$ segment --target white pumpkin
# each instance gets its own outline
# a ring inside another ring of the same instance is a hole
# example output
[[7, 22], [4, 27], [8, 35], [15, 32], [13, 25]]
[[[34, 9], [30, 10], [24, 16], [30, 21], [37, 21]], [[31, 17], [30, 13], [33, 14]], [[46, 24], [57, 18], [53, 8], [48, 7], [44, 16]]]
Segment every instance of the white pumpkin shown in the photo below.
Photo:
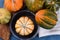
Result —
[[22, 16], [24, 17], [20, 17], [17, 21], [15, 25], [16, 32], [19, 33], [19, 34], [25, 36], [23, 35], [28, 35], [32, 33], [34, 29], [34, 25], [32, 20], [26, 16]]

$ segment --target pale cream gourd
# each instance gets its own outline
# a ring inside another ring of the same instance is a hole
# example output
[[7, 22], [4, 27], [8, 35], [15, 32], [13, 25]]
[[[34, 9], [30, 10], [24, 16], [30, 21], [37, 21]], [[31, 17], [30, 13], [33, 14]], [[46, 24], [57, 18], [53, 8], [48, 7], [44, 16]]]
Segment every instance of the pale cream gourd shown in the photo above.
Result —
[[19, 33], [19, 34], [25, 36], [23, 35], [28, 35], [32, 33], [34, 29], [34, 25], [32, 20], [26, 16], [22, 16], [24, 17], [20, 17], [17, 21], [15, 25], [16, 32]]

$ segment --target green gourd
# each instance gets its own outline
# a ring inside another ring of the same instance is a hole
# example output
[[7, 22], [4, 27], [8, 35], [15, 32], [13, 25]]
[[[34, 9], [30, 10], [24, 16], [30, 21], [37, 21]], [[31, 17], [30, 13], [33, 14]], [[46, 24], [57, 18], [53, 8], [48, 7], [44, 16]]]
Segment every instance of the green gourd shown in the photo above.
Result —
[[30, 11], [35, 12], [39, 10], [40, 9], [42, 9], [44, 2], [44, 0], [25, 0], [25, 3], [27, 7]]

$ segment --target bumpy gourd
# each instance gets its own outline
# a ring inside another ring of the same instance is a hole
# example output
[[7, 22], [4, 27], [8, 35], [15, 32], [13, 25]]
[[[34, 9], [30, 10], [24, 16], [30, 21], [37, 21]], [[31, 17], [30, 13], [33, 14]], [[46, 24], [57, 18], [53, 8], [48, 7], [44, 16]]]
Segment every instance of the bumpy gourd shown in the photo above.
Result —
[[11, 17], [11, 13], [7, 10], [3, 8], [0, 8], [0, 24], [5, 24], [9, 22]]
[[42, 27], [46, 29], [50, 29], [54, 27], [56, 25], [57, 19], [57, 14], [46, 9], [42, 10], [40, 10], [36, 13], [35, 18], [37, 23]]

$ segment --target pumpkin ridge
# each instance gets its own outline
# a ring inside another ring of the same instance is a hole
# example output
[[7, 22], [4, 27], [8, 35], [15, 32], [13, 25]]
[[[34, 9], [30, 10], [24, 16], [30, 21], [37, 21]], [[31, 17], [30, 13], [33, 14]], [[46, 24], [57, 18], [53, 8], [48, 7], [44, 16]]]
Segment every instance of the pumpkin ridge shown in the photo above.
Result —
[[54, 15], [51, 11], [50, 13], [48, 12], [47, 12], [43, 15], [48, 16], [52, 16], [56, 17], [57, 15], [55, 12]]
[[19, 31], [19, 35], [22, 30], [21, 28]]
[[[54, 12], [52, 12], [47, 10], [45, 13], [47, 14], [44, 15], [52, 15], [56, 17], [58, 15]], [[54, 14], [53, 15], [53, 13], [54, 13]]]
[[21, 22], [23, 24], [20, 19], [19, 22]]
[[44, 16], [47, 16], [52, 19], [56, 21], [57, 21], [57, 14], [54, 12], [49, 11], [51, 12], [47, 11], [49, 12], [47, 12], [46, 10], [46, 14], [45, 12]]
[[25, 28], [27, 28], [31, 30], [33, 30], [27, 27]]
[[39, 23], [40, 21], [40, 26], [44, 26], [42, 27], [47, 28], [49, 29], [52, 28], [52, 25], [50, 25], [44, 22], [40, 19]]
[[41, 18], [41, 20], [50, 25], [54, 25], [52, 22], [44, 18]]
[[14, 27], [17, 28], [21, 28], [18, 26]]
[[29, 33], [27, 29], [25, 30]]
[[58, 18], [52, 15], [45, 15], [47, 16], [51, 19], [55, 20], [56, 21], [58, 20], [55, 18]]
[[43, 17], [48, 20], [50, 20], [50, 22], [53, 22], [51, 23], [56, 24], [56, 21], [47, 17], [48, 16]]
[[26, 24], [28, 23], [29, 19], [28, 20]]

